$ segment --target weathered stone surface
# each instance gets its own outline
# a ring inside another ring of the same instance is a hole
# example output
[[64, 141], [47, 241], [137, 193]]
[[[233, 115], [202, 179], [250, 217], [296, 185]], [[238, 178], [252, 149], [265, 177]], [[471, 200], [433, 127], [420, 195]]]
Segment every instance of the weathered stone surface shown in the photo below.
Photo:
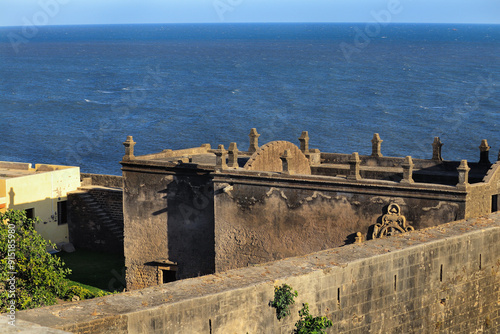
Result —
[[[18, 319], [77, 333], [278, 333], [290, 333], [298, 317], [298, 311], [304, 302], [308, 302], [312, 315], [325, 315], [334, 322], [328, 333], [370, 333], [498, 333], [500, 329], [500, 242], [500, 214], [495, 214], [488, 217], [450, 223], [437, 227], [320, 252], [308, 255], [167, 284], [151, 288], [68, 304], [18, 312]], [[275, 318], [275, 310], [268, 305], [273, 298], [273, 287], [284, 283], [290, 285], [300, 293], [291, 309], [291, 315], [280, 322]]]
[[147, 173], [124, 168], [124, 205], [125, 227], [124, 231], [125, 237], [124, 247], [127, 271], [126, 279], [128, 289], [136, 289], [161, 283], [158, 268], [153, 262], [163, 258], [178, 263], [177, 278], [183, 278], [197, 276], [214, 272], [214, 265], [213, 190], [207, 176], [192, 174], [184, 174], [180, 177], [162, 168], [158, 170], [152, 169]]
[[52, 328], [46, 327], [41, 326], [35, 323], [25, 321], [21, 320], [17, 320], [13, 323], [16, 325], [8, 325], [9, 321], [13, 321], [6, 315], [0, 315], [0, 334], [9, 333], [36, 334], [70, 334], [70, 332], [60, 330]]
[[381, 152], [381, 144], [383, 141], [380, 137], [378, 133], [375, 133], [371, 141], [372, 143], [372, 151], [371, 156], [374, 157], [381, 157], [383, 156]]
[[289, 172], [296, 174], [311, 174], [311, 171], [309, 161], [296, 145], [286, 141], [274, 141], [264, 145], [252, 155], [244, 167], [246, 170], [267, 171], [282, 172], [283, 170], [282, 163], [280, 158], [286, 150], [289, 150], [291, 161], [289, 168]]
[[[161, 270], [153, 264], [159, 259], [166, 259], [179, 264], [177, 278], [185, 278], [213, 272], [307, 253], [354, 242], [358, 231], [366, 232], [370, 226], [380, 222], [387, 205], [394, 202], [404, 211], [409, 224], [417, 229], [438, 225], [444, 222], [483, 215], [498, 210], [500, 190], [500, 162], [494, 165], [469, 163], [468, 185], [460, 184], [460, 162], [454, 161], [326, 153], [309, 149], [305, 156], [298, 147], [285, 141], [271, 142], [259, 148], [255, 141], [258, 135], [255, 129], [251, 132], [256, 152], [239, 152], [237, 158], [230, 158], [231, 168], [225, 168], [223, 154], [218, 159], [209, 145], [183, 150], [168, 150], [122, 162], [125, 182], [125, 224], [131, 224], [130, 234], [125, 233], [125, 248], [130, 250], [131, 261], [127, 267], [130, 289], [156, 284], [161, 281]], [[189, 157], [189, 161], [178, 163], [184, 157]], [[304, 133], [304, 152], [306, 148], [306, 137]]]
[[[70, 240], [76, 248], [119, 254], [123, 254], [123, 232], [124, 228], [123, 219], [123, 192], [121, 188], [112, 188], [96, 186], [86, 186], [77, 191], [68, 193], [68, 227]], [[113, 179], [113, 183], [118, 179]], [[122, 181], [121, 176], [118, 180]]]

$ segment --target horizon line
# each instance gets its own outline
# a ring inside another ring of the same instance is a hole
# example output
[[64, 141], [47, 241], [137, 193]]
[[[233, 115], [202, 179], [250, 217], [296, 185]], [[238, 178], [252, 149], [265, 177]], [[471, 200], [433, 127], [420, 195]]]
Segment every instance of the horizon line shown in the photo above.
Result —
[[[65, 27], [88, 26], [102, 26], [135, 25], [190, 25], [194, 24], [201, 25], [237, 25], [252, 24], [256, 25], [261, 24], [332, 24], [366, 24], [381, 23], [374, 21], [323, 21], [277, 21], [267, 22], [257, 21], [255, 22], [163, 22], [133, 23], [90, 23], [68, 24], [49, 24], [36, 26], [37, 28], [48, 27]], [[385, 25], [413, 24], [430, 25], [500, 25], [500, 22], [496, 23], [461, 22], [391, 22], [383, 24]], [[21, 28], [27, 25], [0, 25], [0, 28]]]

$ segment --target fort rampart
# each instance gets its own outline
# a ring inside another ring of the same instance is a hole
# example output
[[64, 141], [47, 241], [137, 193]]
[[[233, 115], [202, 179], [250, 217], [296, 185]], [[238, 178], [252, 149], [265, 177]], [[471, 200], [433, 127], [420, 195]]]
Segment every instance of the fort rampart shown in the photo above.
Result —
[[[170, 283], [135, 291], [64, 305], [57, 305], [18, 313], [19, 319], [76, 333], [273, 333], [291, 333], [302, 303], [309, 302], [312, 315], [327, 315], [334, 323], [327, 333], [498, 333], [500, 329], [500, 213], [491, 216], [449, 223], [434, 227], [328, 250], [307, 255]], [[273, 297], [273, 287], [284, 283], [291, 285], [299, 294], [290, 316], [279, 322], [269, 304]]]

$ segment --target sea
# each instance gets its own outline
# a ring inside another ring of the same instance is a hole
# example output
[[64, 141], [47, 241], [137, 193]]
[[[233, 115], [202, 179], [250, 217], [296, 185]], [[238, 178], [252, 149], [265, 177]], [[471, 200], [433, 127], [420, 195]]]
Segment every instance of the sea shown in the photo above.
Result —
[[440, 24], [383, 24], [369, 23], [181, 24], [0, 27], [0, 160], [80, 166], [82, 172], [121, 175], [120, 161], [124, 153], [123, 141], [130, 135], [134, 137], [136, 155], [158, 152], [164, 149], [181, 149], [209, 143], [214, 147], [236, 141], [240, 150], [247, 150], [250, 129], [255, 127], [260, 134], [260, 144], [275, 140], [286, 140], [297, 144], [302, 131], [309, 131], [310, 147], [326, 152], [370, 154], [373, 133], [381, 134], [383, 155], [419, 158], [431, 158], [433, 137], [440, 137], [443, 144], [442, 153], [445, 160], [478, 161], [480, 140], [487, 139], [491, 147], [489, 160], [496, 161], [500, 147], [500, 25]]

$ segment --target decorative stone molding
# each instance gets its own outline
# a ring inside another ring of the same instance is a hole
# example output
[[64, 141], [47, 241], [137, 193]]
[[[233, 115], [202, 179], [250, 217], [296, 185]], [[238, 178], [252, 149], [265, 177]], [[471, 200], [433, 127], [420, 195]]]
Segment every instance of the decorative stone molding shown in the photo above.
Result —
[[442, 155], [441, 153], [443, 144], [440, 139], [439, 137], [434, 137], [434, 142], [432, 143], [433, 151], [432, 160], [438, 161], [442, 161]]
[[371, 141], [372, 143], [372, 152], [371, 156], [374, 157], [380, 157], [384, 156], [381, 154], [381, 144], [383, 141], [380, 137], [378, 133], [375, 133]]
[[491, 147], [488, 144], [486, 139], [483, 139], [480, 146], [479, 145], [480, 153], [480, 158], [479, 163], [482, 164], [490, 164], [489, 157], [489, 151]]
[[288, 149], [286, 149], [283, 154], [280, 158], [282, 162], [283, 172], [285, 174], [291, 174], [293, 173], [290, 169], [291, 162], [293, 158], [291, 151]]
[[226, 169], [227, 167], [226, 160], [227, 152], [224, 148], [224, 145], [220, 144], [219, 146], [218, 144], [218, 149], [214, 151], [214, 152], [216, 156], [216, 168], [219, 169]]
[[136, 143], [136, 142], [133, 141], [133, 137], [131, 136], [127, 136], [127, 138], [125, 142], [123, 142], [123, 144], [125, 147], [125, 154], [122, 159], [124, 161], [129, 161], [135, 159], [134, 152], [134, 147]]
[[260, 134], [258, 134], [256, 128], [252, 128], [249, 135], [250, 141], [250, 145], [248, 151], [248, 152], [252, 153], [257, 151], [259, 148], [258, 143], [258, 139], [260, 136]]
[[407, 156], [404, 161], [402, 165], [403, 171], [403, 179], [399, 182], [404, 183], [408, 183], [406, 184], [414, 183], [414, 181], [412, 177], [414, 165], [411, 156]]
[[354, 152], [351, 156], [348, 162], [349, 162], [350, 168], [349, 174], [346, 179], [353, 180], [359, 180], [361, 179], [360, 172], [360, 164], [361, 160], [360, 160], [358, 152]]
[[405, 216], [401, 214], [401, 210], [398, 204], [392, 203], [387, 207], [387, 213], [382, 216], [382, 222], [374, 225], [374, 231], [373, 229], [372, 239], [378, 238], [382, 238], [386, 236], [390, 236], [396, 234], [404, 233], [415, 230], [412, 226], [406, 224], [406, 220]]
[[302, 133], [300, 137], [298, 138], [300, 142], [300, 150], [305, 154], [307, 154], [309, 151], [309, 140], [308, 131], [302, 131]]
[[457, 169], [459, 175], [458, 179], [459, 179], [457, 186], [457, 187], [462, 188], [467, 188], [465, 187], [469, 184], [468, 182], [468, 178], [470, 169], [468, 166], [467, 160], [462, 160], [458, 168]]
[[237, 145], [235, 142], [231, 142], [229, 147], [228, 150], [228, 167], [233, 168], [237, 168], [239, 167], [238, 160], [238, 150]]

